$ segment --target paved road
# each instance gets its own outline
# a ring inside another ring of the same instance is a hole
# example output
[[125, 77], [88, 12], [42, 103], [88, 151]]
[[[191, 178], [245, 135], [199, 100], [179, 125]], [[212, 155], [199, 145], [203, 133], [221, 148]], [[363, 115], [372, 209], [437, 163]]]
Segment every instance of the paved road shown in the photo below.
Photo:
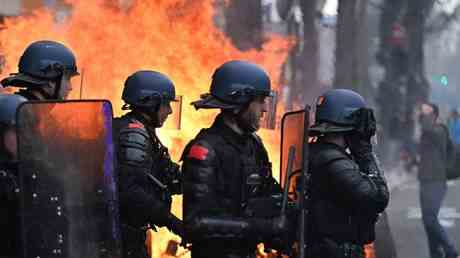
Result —
[[[390, 205], [387, 211], [390, 228], [395, 243], [398, 258], [429, 258], [426, 236], [421, 220], [421, 215], [419, 203], [418, 184], [415, 180], [400, 186], [392, 191]], [[460, 250], [460, 180], [453, 183], [449, 183], [449, 189], [439, 216], [443, 225], [445, 226], [456, 247]]]

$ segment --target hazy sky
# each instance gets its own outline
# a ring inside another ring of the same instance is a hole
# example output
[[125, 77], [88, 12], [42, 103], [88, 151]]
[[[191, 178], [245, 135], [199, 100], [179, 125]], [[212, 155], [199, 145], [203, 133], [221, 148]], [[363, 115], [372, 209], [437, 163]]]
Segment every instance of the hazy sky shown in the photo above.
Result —
[[326, 3], [326, 4], [323, 11], [326, 15], [336, 15], [337, 13], [337, 8], [338, 0], [328, 0]]

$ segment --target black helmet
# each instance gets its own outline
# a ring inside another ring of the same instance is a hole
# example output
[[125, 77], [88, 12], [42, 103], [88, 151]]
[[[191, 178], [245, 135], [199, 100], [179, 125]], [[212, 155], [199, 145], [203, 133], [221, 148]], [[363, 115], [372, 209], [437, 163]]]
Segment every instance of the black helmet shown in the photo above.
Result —
[[125, 83], [122, 95], [122, 98], [126, 104], [131, 106], [151, 109], [155, 109], [162, 103], [172, 101], [176, 101], [175, 88], [173, 82], [166, 76], [158, 72], [145, 70], [147, 71], [138, 71], [128, 77]]
[[18, 67], [20, 71], [2, 80], [1, 84], [4, 86], [11, 86], [28, 87], [41, 86], [46, 84], [51, 80], [57, 80], [66, 72], [71, 75], [78, 75], [75, 56], [67, 47], [60, 43], [52, 41], [36, 41], [28, 46], [20, 58]]
[[344, 89], [333, 89], [328, 91], [318, 98], [316, 106], [315, 123], [309, 130], [314, 134], [321, 134], [328, 133], [345, 132], [355, 130], [356, 122], [352, 113], [361, 108], [365, 108], [366, 104], [362, 96], [352, 90]]
[[8, 126], [14, 126], [16, 123], [16, 111], [19, 105], [22, 103], [27, 101], [28, 100], [19, 95], [13, 94], [2, 94], [4, 95], [0, 95], [0, 124]]
[[197, 109], [202, 108], [211, 108], [232, 109], [240, 107], [252, 101], [255, 96], [272, 96], [270, 79], [266, 72], [257, 65], [244, 61], [230, 61], [225, 63], [216, 69], [212, 77], [212, 81], [210, 89], [210, 93], [201, 95], [201, 99], [192, 103]]

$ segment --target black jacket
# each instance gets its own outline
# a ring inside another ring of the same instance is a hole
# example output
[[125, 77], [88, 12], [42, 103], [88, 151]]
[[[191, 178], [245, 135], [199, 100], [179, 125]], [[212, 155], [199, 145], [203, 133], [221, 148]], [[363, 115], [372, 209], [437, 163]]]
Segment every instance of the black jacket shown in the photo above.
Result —
[[[223, 117], [219, 115], [211, 127], [200, 132], [197, 137], [188, 144], [183, 155], [184, 193], [183, 208], [187, 239], [193, 244], [192, 257], [246, 257], [253, 254], [262, 232], [254, 228], [254, 223], [261, 222], [251, 214], [250, 201], [259, 198], [269, 197], [273, 194], [280, 193], [280, 188], [272, 176], [268, 155], [259, 137], [255, 134], [239, 135], [224, 123]], [[267, 211], [266, 217], [272, 216]]]
[[420, 118], [422, 133], [419, 148], [420, 160], [418, 177], [420, 181], [446, 181], [446, 165], [448, 162], [448, 150], [450, 142], [450, 138], [447, 127], [444, 125], [436, 123], [432, 123], [429, 117], [423, 116]]
[[[179, 173], [179, 166], [171, 161], [167, 150], [157, 138], [153, 129], [149, 129], [144, 120], [132, 113], [114, 120], [114, 133], [117, 156], [117, 170], [119, 190], [120, 214], [124, 251], [131, 252], [135, 249], [143, 249], [145, 238], [146, 225], [165, 226], [177, 234], [181, 234], [181, 221], [170, 212], [172, 199], [171, 180], [175, 180], [169, 175]], [[180, 193], [177, 189], [174, 193]]]
[[350, 243], [358, 245], [362, 245], [373, 241], [375, 237], [375, 231], [374, 226], [380, 213], [386, 208], [389, 200], [389, 194], [385, 180], [379, 174], [370, 176], [360, 168], [350, 155], [346, 153], [344, 149], [334, 144], [322, 142], [311, 144], [310, 155], [310, 169], [312, 176], [310, 192], [311, 196], [311, 214], [309, 225], [313, 225], [309, 230], [309, 238], [311, 242], [321, 241], [326, 238], [338, 243]]
[[18, 257], [19, 231], [19, 212], [17, 192], [19, 188], [17, 176], [17, 166], [14, 164], [2, 162], [0, 165], [0, 227], [2, 231], [0, 235], [0, 257]]

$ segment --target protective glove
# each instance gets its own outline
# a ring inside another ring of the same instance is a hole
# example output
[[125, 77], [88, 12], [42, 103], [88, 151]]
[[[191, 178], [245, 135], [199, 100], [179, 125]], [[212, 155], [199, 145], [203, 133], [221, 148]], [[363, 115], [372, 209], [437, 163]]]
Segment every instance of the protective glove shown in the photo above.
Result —
[[367, 173], [376, 174], [380, 174], [380, 170], [378, 166], [377, 161], [372, 149], [371, 138], [375, 135], [376, 131], [376, 121], [372, 109], [366, 108], [361, 108], [354, 112], [352, 115], [355, 122], [355, 128], [346, 138], [350, 151], [355, 160], [358, 164], [362, 172]]
[[166, 170], [165, 173], [165, 182], [168, 186], [169, 191], [173, 194], [181, 194], [182, 192], [182, 175], [180, 170], [180, 166], [176, 163], [170, 161], [169, 165]]
[[361, 108], [356, 111], [352, 114], [352, 117], [355, 122], [355, 128], [350, 134], [346, 136], [348, 145], [353, 156], [358, 157], [364, 154], [372, 152], [372, 148], [371, 139], [375, 134], [376, 130], [376, 123], [374, 115], [372, 109], [365, 108]]

